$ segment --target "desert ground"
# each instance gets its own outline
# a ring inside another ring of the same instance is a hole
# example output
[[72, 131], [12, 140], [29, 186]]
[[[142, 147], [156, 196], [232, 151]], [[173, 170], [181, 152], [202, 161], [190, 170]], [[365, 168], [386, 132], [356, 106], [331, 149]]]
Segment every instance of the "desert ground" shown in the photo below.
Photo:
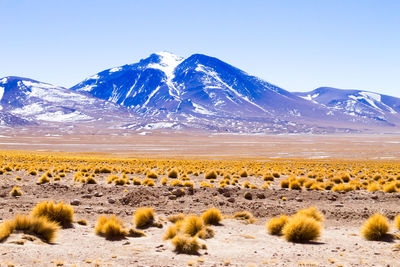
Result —
[[[40, 238], [16, 231], [0, 243], [0, 266], [400, 266], [400, 241], [393, 220], [400, 212], [400, 194], [397, 189], [393, 192], [384, 192], [387, 185], [395, 185], [400, 171], [400, 137], [383, 135], [337, 136], [268, 136], [168, 134], [160, 132], [143, 135], [120, 134], [111, 136], [73, 135], [19, 135], [5, 134], [0, 137], [1, 149], [0, 158], [4, 172], [0, 177], [0, 223], [11, 219], [17, 214], [28, 214], [37, 203], [52, 200], [72, 205], [75, 213], [72, 227], [60, 229], [54, 242], [46, 244]], [[213, 238], [198, 240], [207, 247], [192, 255], [175, 252], [171, 240], [162, 240], [167, 228], [172, 224], [167, 217], [179, 213], [200, 215], [211, 207], [218, 208], [224, 216], [219, 225], [209, 226], [216, 232]], [[283, 236], [269, 235], [264, 224], [274, 216], [295, 214], [299, 209], [315, 207], [324, 215], [321, 234], [315, 241], [300, 243], [287, 242]], [[137, 238], [129, 237], [111, 241], [95, 233], [94, 228], [99, 215], [117, 215], [127, 227], [133, 227], [133, 214], [139, 207], [153, 207], [156, 218], [163, 228], [150, 227], [143, 230], [146, 236]], [[387, 236], [379, 241], [367, 241], [360, 233], [360, 228], [367, 218], [377, 212], [385, 215], [391, 227]], [[190, 181], [192, 186], [171, 185], [172, 178], [164, 185], [162, 179], [170, 169], [178, 169], [178, 179]], [[346, 171], [351, 182], [343, 180], [337, 184], [351, 186], [349, 190], [321, 188]], [[145, 181], [151, 169], [155, 171], [154, 186], [134, 185], [133, 180]], [[233, 214], [246, 210], [254, 216], [254, 221], [250, 222], [234, 219]], [[291, 178], [302, 183], [300, 190], [282, 187], [281, 182]], [[124, 172], [129, 184], [106, 183], [110, 175], [122, 176]], [[97, 184], [90, 184], [75, 178], [92, 172]], [[265, 185], [264, 174], [275, 171], [281, 174]], [[206, 171], [211, 169], [217, 171], [217, 177], [213, 181], [205, 178]], [[38, 183], [38, 179], [50, 171], [52, 175], [47, 183]], [[101, 165], [110, 168], [111, 173], [100, 173], [93, 170]], [[231, 184], [223, 181], [227, 173], [239, 182]], [[10, 193], [18, 185], [23, 195], [14, 197]], [[315, 191], [305, 186], [307, 180], [317, 184]], [[379, 190], [369, 190], [369, 185], [377, 183]], [[87, 219], [88, 225], [77, 224], [79, 219]], [[238, 175], [241, 170], [247, 170], [247, 176]], [[31, 169], [38, 170], [36, 175], [28, 174]], [[61, 173], [66, 175], [60, 179], [53, 179]]]

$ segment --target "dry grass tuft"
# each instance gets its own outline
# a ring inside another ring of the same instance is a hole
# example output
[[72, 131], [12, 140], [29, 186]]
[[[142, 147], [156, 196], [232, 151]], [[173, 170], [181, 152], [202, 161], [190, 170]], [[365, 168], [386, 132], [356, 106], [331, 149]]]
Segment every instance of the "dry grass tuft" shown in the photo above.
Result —
[[308, 208], [299, 210], [296, 214], [297, 215], [304, 215], [308, 217], [310, 217], [314, 219], [319, 222], [321, 222], [325, 219], [324, 218], [322, 213], [318, 211], [316, 207], [310, 207]]
[[190, 237], [182, 235], [177, 235], [171, 241], [174, 246], [177, 253], [190, 254], [190, 255], [197, 254], [200, 248], [200, 245], [197, 239], [197, 238]]
[[144, 232], [136, 229], [131, 228], [131, 230], [130, 228], [127, 234], [128, 237], [133, 237], [135, 238], [144, 237], [147, 235]]
[[163, 240], [168, 240], [173, 238], [177, 235], [178, 231], [177, 226], [175, 225], [171, 225], [173, 226], [169, 226], [166, 231], [163, 237]]
[[386, 217], [381, 214], [375, 214], [370, 217], [363, 225], [361, 229], [361, 233], [364, 238], [368, 240], [375, 241], [382, 240], [389, 230], [389, 224], [386, 218]]
[[198, 232], [196, 236], [202, 239], [209, 239], [214, 237], [215, 236], [215, 232], [212, 228], [208, 227], [204, 227], [203, 229]]
[[177, 222], [185, 219], [186, 217], [186, 215], [182, 213], [178, 214], [172, 215], [168, 217], [168, 221], [173, 222], [171, 223], [175, 223]]
[[285, 215], [280, 215], [282, 216], [272, 218], [266, 223], [266, 227], [269, 234], [274, 235], [280, 235], [282, 234], [282, 230], [283, 228], [289, 220], [289, 217]]
[[74, 211], [71, 205], [65, 204], [62, 202], [55, 204], [53, 200], [49, 202], [45, 201], [36, 205], [33, 209], [31, 213], [32, 217], [44, 217], [51, 221], [58, 223], [63, 227], [70, 227], [73, 221]]
[[394, 220], [394, 224], [396, 229], [399, 230], [400, 230], [400, 214], [396, 216]]
[[183, 224], [182, 228], [184, 233], [190, 235], [190, 236], [194, 236], [203, 229], [204, 226], [203, 221], [201, 218], [195, 215], [191, 215], [187, 217], [186, 217], [183, 223]]
[[134, 222], [137, 228], [145, 228], [150, 226], [153, 224], [155, 217], [153, 208], [138, 208], [134, 214]]
[[320, 236], [321, 232], [321, 226], [319, 222], [313, 218], [305, 215], [295, 215], [286, 223], [282, 230], [282, 232], [286, 240], [290, 242], [303, 243], [315, 240]]
[[205, 224], [212, 225], [218, 225], [219, 223], [222, 219], [222, 215], [219, 209], [214, 208], [210, 208], [210, 209], [204, 212], [201, 216]]
[[104, 237], [109, 240], [116, 240], [124, 238], [128, 233], [127, 232], [124, 228], [123, 226], [123, 222], [118, 218], [114, 215], [113, 215], [109, 217], [103, 215], [99, 217], [98, 218], [97, 223], [95, 227], [95, 233], [99, 235]]
[[246, 221], [246, 222], [251, 224], [256, 222], [256, 220], [252, 214], [250, 212], [246, 211], [238, 211], [240, 212], [236, 212], [232, 217], [234, 219]]
[[22, 196], [23, 193], [19, 186], [14, 186], [10, 192], [10, 195], [14, 197], [21, 196]]
[[49, 243], [53, 242], [60, 227], [57, 223], [49, 221], [44, 217], [34, 217], [26, 215], [16, 215], [13, 220], [7, 221], [0, 225], [0, 242], [7, 238], [13, 231], [21, 231], [27, 234], [34, 235], [41, 239], [45, 242]]

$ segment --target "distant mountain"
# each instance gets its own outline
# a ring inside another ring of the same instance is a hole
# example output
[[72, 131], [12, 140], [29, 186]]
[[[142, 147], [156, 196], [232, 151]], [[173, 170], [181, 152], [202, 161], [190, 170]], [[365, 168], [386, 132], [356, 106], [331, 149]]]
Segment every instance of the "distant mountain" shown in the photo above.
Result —
[[120, 129], [128, 131], [152, 131], [156, 129], [191, 130], [210, 132], [255, 133], [305, 133], [394, 132], [399, 131], [400, 119], [400, 99], [361, 90], [343, 90], [325, 87], [306, 93], [292, 93], [249, 74], [216, 58], [200, 54], [196, 54], [184, 58], [165, 52], [153, 54], [137, 63], [111, 68], [90, 77], [68, 89], [21, 77], [6, 77], [0, 80], [0, 125], [17, 126], [39, 126], [56, 124], [61, 127], [66, 126], [87, 126], [91, 129]]
[[98, 120], [109, 119], [111, 114], [123, 114], [124, 109], [119, 106], [109, 102], [82, 94], [68, 89], [37, 81], [30, 79], [18, 77], [6, 77], [0, 80], [0, 106], [1, 112], [0, 123], [4, 125], [39, 125], [43, 123], [70, 123], [89, 122]]
[[153, 54], [137, 63], [109, 69], [90, 77], [70, 89], [86, 93], [127, 107], [143, 116], [163, 118], [172, 114], [200, 117], [222, 117], [243, 119], [297, 121], [311, 120], [321, 122], [343, 120], [340, 113], [336, 119], [326, 108], [307, 101], [289, 92], [256, 77], [250, 75], [216, 58], [199, 54], [195, 54], [185, 59], [166, 52]]
[[389, 96], [367, 91], [359, 90], [348, 90], [325, 87], [321, 87], [310, 92], [300, 93], [294, 93], [297, 95], [314, 103], [320, 104], [333, 110], [339, 111], [355, 117], [359, 117], [368, 118], [381, 121], [387, 121], [396, 124], [400, 121], [400, 98]]

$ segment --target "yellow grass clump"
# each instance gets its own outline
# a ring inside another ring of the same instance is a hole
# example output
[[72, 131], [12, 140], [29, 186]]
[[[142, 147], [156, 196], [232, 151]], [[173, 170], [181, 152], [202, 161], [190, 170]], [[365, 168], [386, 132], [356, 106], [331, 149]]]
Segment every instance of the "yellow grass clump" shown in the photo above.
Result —
[[57, 223], [49, 221], [44, 217], [34, 217], [26, 215], [16, 215], [12, 220], [4, 222], [0, 226], [0, 241], [5, 239], [14, 231], [21, 231], [27, 234], [35, 235], [41, 239], [45, 242], [49, 243], [53, 242], [60, 227], [59, 227]]
[[282, 230], [283, 228], [289, 220], [289, 217], [285, 215], [280, 215], [282, 216], [272, 218], [266, 223], [266, 227], [269, 234], [274, 235], [278, 235], [282, 234]]
[[103, 215], [99, 217], [98, 217], [96, 226], [95, 227], [95, 232], [96, 234], [104, 237], [109, 240], [115, 240], [124, 238], [129, 233], [124, 229], [123, 224], [123, 222], [118, 218], [114, 215], [113, 215], [109, 217]]
[[399, 230], [400, 230], [400, 214], [396, 216], [394, 220], [394, 224], [396, 229]]
[[187, 217], [186, 217], [183, 223], [183, 229], [182, 227], [184, 233], [190, 235], [190, 236], [194, 236], [199, 232], [201, 231], [204, 226], [203, 224], [203, 220], [199, 217], [195, 215], [191, 215]]
[[151, 226], [153, 224], [155, 217], [154, 211], [153, 208], [140, 208], [136, 210], [134, 214], [134, 222], [137, 228], [143, 228]]
[[168, 240], [173, 238], [177, 235], [178, 231], [178, 227], [175, 225], [171, 225], [173, 226], [169, 226], [166, 231], [163, 237], [164, 240]]
[[222, 219], [222, 215], [220, 211], [218, 209], [214, 208], [210, 208], [210, 209], [204, 212], [201, 217], [202, 217], [204, 223], [210, 225], [218, 225]]
[[31, 213], [32, 217], [44, 217], [51, 221], [55, 222], [59, 224], [63, 227], [67, 227], [71, 226], [73, 221], [74, 211], [71, 205], [65, 204], [62, 202], [57, 203], [57, 204], [52, 201], [49, 202], [45, 201], [44, 202], [38, 203], [33, 209]]
[[238, 220], [242, 220], [246, 222], [251, 224], [256, 222], [256, 220], [252, 214], [250, 212], [246, 211], [238, 211], [240, 212], [236, 212], [232, 217], [234, 219]]
[[217, 176], [216, 172], [212, 170], [212, 171], [207, 172], [205, 175], [205, 179], [216, 179], [217, 177]]
[[322, 222], [324, 219], [323, 214], [319, 211], [318, 211], [316, 207], [310, 207], [308, 208], [299, 210], [296, 214], [297, 215], [304, 215], [308, 217], [310, 217], [314, 219], [319, 222]]
[[23, 193], [19, 186], [14, 186], [10, 192], [10, 195], [14, 197], [21, 196], [22, 196]]
[[296, 215], [291, 218], [284, 226], [282, 230], [285, 239], [290, 242], [299, 243], [303, 243], [315, 240], [320, 236], [321, 232], [321, 226], [319, 222], [313, 218], [302, 214], [304, 215]]
[[361, 228], [361, 233], [363, 237], [367, 240], [376, 241], [383, 239], [389, 230], [389, 224], [386, 218], [386, 217], [381, 214], [375, 214], [370, 217], [366, 221]]
[[176, 179], [178, 177], [178, 173], [177, 170], [173, 169], [169, 171], [168, 174], [168, 178], [171, 178]]
[[200, 250], [200, 245], [196, 237], [190, 237], [183, 235], [180, 234], [176, 236], [171, 241], [174, 246], [177, 253], [188, 254], [198, 254], [199, 248]]

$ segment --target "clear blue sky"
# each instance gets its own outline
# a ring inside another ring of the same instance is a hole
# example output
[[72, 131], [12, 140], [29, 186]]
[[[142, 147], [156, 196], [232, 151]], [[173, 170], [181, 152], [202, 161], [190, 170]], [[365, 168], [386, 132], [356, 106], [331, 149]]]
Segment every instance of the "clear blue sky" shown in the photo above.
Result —
[[229, 0], [175, 1], [69, 0], [0, 0], [0, 77], [12, 75], [26, 77], [67, 87], [74, 85], [89, 76], [107, 68], [136, 62], [155, 51], [167, 51], [186, 57], [194, 53], [200, 53], [214, 56], [248, 72], [290, 91], [307, 91], [322, 86], [370, 90], [400, 97], [400, 0], [309, 0], [241, 1]]

